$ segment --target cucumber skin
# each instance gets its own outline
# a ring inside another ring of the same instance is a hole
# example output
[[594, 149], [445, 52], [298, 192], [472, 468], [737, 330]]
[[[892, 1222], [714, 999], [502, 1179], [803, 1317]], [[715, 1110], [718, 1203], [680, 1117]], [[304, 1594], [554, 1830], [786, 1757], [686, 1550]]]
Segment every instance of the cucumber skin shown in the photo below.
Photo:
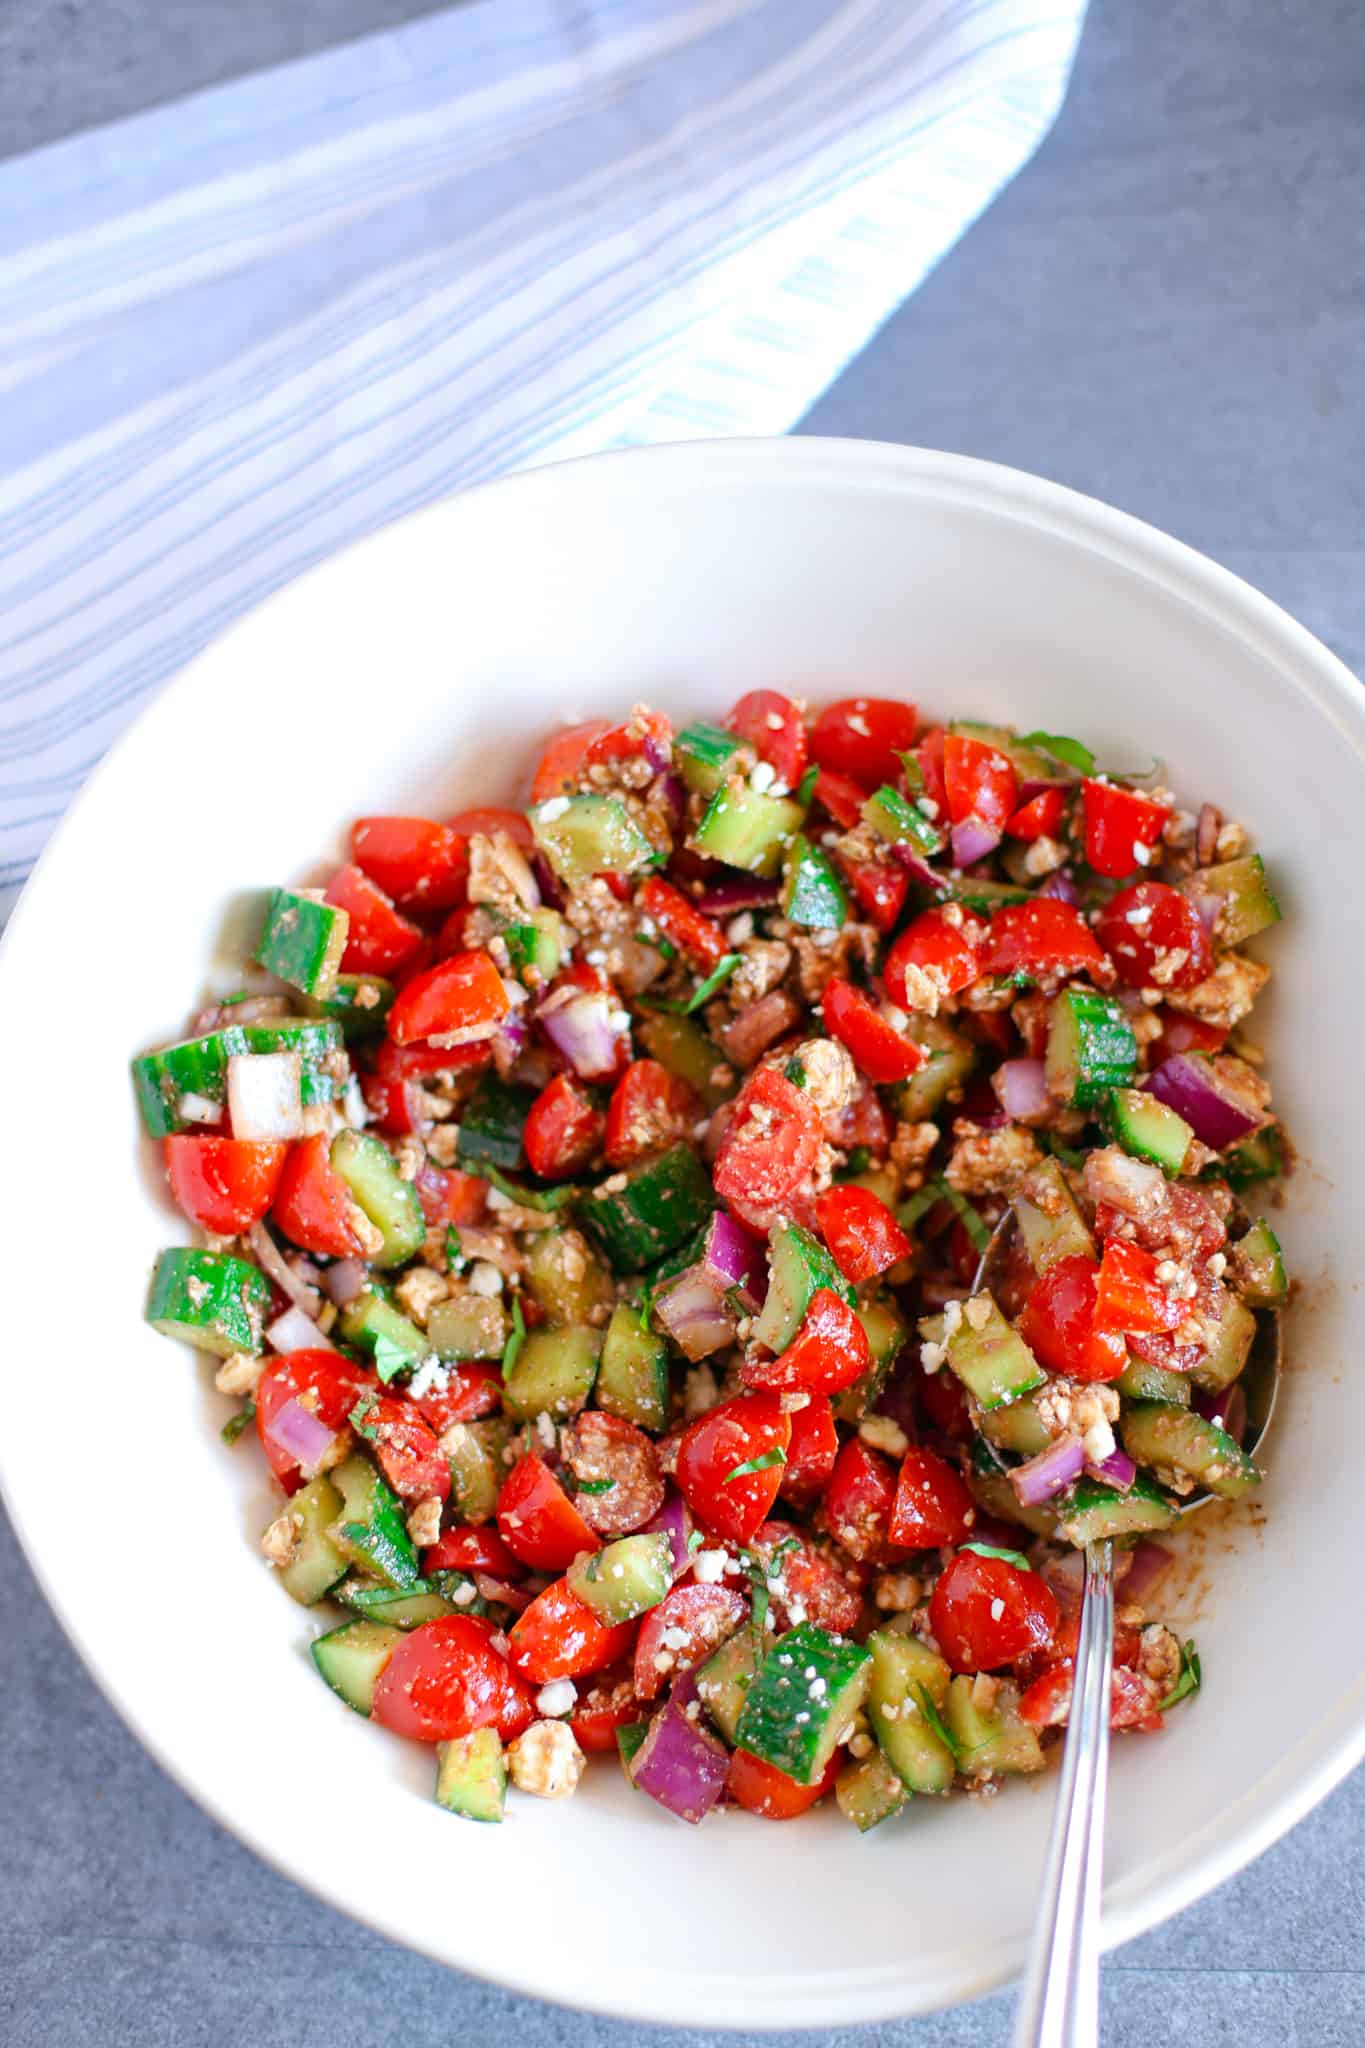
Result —
[[777, 874], [785, 847], [800, 829], [805, 817], [801, 807], [789, 799], [760, 794], [734, 778], [717, 788], [691, 842], [699, 852], [765, 878]]
[[305, 1107], [334, 1100], [343, 1085], [335, 1068], [344, 1044], [340, 1027], [332, 1020], [293, 1018], [274, 1024], [224, 1026], [197, 1039], [186, 1040], [133, 1059], [131, 1067], [136, 1095], [147, 1133], [158, 1138], [190, 1127], [180, 1115], [179, 1104], [183, 1094], [194, 1093], [221, 1104], [226, 1098], [227, 1059], [249, 1053], [297, 1051], [301, 1059], [301, 1101]]
[[673, 1555], [671, 1538], [665, 1533], [628, 1535], [574, 1561], [567, 1573], [567, 1583], [577, 1599], [609, 1626], [628, 1622], [658, 1606], [673, 1586]]
[[[1058, 1510], [1060, 1532], [1064, 1539], [1079, 1547], [1108, 1537], [1159, 1532], [1173, 1526], [1178, 1514], [1173, 1502], [1140, 1473], [1128, 1493], [1120, 1493], [1097, 1482], [1082, 1479]], [[1122, 1414], [1118, 1434], [1123, 1435]]]
[[502, 1742], [494, 1727], [482, 1727], [463, 1737], [437, 1744], [438, 1772], [435, 1796], [437, 1805], [461, 1818], [484, 1824], [501, 1822], [504, 1817], [507, 1772]]
[[[371, 974], [338, 974], [335, 987], [321, 1003], [323, 1019], [337, 1025], [346, 1044], [363, 1043], [384, 1037], [387, 1017], [396, 997], [395, 985], [383, 977]], [[374, 1001], [362, 1003], [358, 998], [366, 991], [373, 992]]]
[[419, 1249], [427, 1236], [425, 1219], [415, 1186], [402, 1178], [392, 1155], [379, 1139], [366, 1132], [347, 1129], [337, 1133], [330, 1150], [330, 1165], [346, 1184], [354, 1200], [384, 1238], [383, 1248], [371, 1262], [384, 1269], [401, 1265]]
[[1288, 1281], [1278, 1237], [1268, 1222], [1263, 1218], [1253, 1223], [1245, 1235], [1231, 1247], [1231, 1260], [1242, 1299], [1253, 1307], [1278, 1307], [1287, 1299]]
[[1110, 1133], [1123, 1150], [1132, 1156], [1155, 1163], [1174, 1176], [1180, 1173], [1194, 1135], [1192, 1127], [1173, 1109], [1141, 1090], [1130, 1088], [1114, 1089], [1106, 1106], [1105, 1121]]
[[1007, 1322], [990, 1296], [990, 1315], [981, 1330], [973, 1329], [965, 1312], [946, 1344], [946, 1363], [983, 1409], [1002, 1407], [1043, 1385], [1046, 1377], [1023, 1338]]
[[715, 1198], [708, 1175], [689, 1143], [683, 1142], [627, 1171], [625, 1188], [613, 1193], [598, 1191], [581, 1202], [579, 1222], [617, 1273], [640, 1271], [656, 1263], [696, 1233], [715, 1208]]
[[1120, 1415], [1119, 1434], [1125, 1450], [1139, 1464], [1174, 1470], [1190, 1476], [1223, 1498], [1238, 1499], [1260, 1484], [1259, 1472], [1234, 1440], [1214, 1424], [1190, 1410], [1159, 1402], [1130, 1403]]
[[920, 855], [927, 858], [941, 851], [944, 844], [944, 836], [918, 808], [890, 786], [883, 786], [873, 793], [862, 805], [862, 818], [879, 837], [892, 844], [907, 843]]
[[503, 1401], [505, 1412], [517, 1421], [530, 1421], [542, 1413], [564, 1418], [578, 1413], [586, 1404], [593, 1388], [602, 1333], [587, 1327], [541, 1328], [528, 1333], [513, 1367], [504, 1378]]
[[784, 867], [782, 910], [788, 922], [809, 928], [841, 929], [848, 916], [848, 896], [830, 861], [823, 851], [798, 833], [788, 848]]
[[382, 1578], [397, 1592], [409, 1593], [419, 1577], [415, 1552], [398, 1499], [377, 1470], [357, 1452], [333, 1471], [332, 1478], [342, 1498], [341, 1516], [332, 1533], [332, 1539], [347, 1558], [360, 1569]]
[[548, 803], [533, 807], [529, 814], [536, 846], [559, 878], [571, 889], [587, 882], [594, 875], [605, 871], [629, 875], [658, 863], [656, 850], [618, 798], [596, 795], [580, 795], [565, 799], [566, 808], [547, 818]]
[[1192, 883], [1187, 886], [1187, 893], [1205, 896], [1211, 893], [1223, 899], [1215, 930], [1219, 944], [1225, 947], [1237, 946], [1281, 919], [1282, 912], [1268, 881], [1261, 856], [1253, 854], [1200, 870]]
[[[172, 1247], [160, 1254], [152, 1281], [144, 1319], [160, 1332], [222, 1357], [238, 1351], [254, 1355], [262, 1350], [264, 1318], [270, 1303], [270, 1285], [257, 1267], [236, 1257], [192, 1247]], [[201, 1287], [205, 1291], [198, 1301], [194, 1296]]]
[[907, 1790], [922, 1794], [944, 1793], [951, 1787], [955, 1770], [954, 1757], [926, 1719], [916, 1688], [922, 1684], [934, 1707], [943, 1711], [951, 1675], [947, 1663], [914, 1638], [879, 1629], [867, 1641], [872, 1660], [868, 1697], [868, 1717], [881, 1750]]
[[770, 1282], [767, 1297], [752, 1330], [753, 1340], [779, 1355], [793, 1341], [815, 1292], [828, 1288], [852, 1305], [855, 1296], [831, 1255], [808, 1230], [798, 1224], [775, 1224], [769, 1234]]
[[729, 771], [729, 765], [742, 750], [743, 743], [736, 734], [708, 722], [695, 722], [677, 733], [674, 740], [674, 757], [678, 771], [689, 790], [708, 798], [712, 796]]
[[[749, 1689], [736, 1730], [737, 1744], [807, 1786], [820, 1778], [840, 1735], [865, 1697], [871, 1677], [872, 1655], [866, 1648], [805, 1622], [778, 1639], [764, 1660]], [[806, 1672], [811, 1669], [826, 1682], [821, 1695], [812, 1694]]]
[[667, 1426], [669, 1407], [668, 1346], [650, 1330], [641, 1326], [639, 1312], [628, 1303], [618, 1303], [607, 1327], [600, 1356], [596, 1389], [596, 1406], [646, 1430], [660, 1432]]
[[329, 1688], [354, 1711], [367, 1718], [371, 1716], [374, 1685], [393, 1650], [402, 1639], [401, 1631], [368, 1621], [350, 1621], [311, 1642], [310, 1649], [313, 1662]]
[[1045, 1064], [1049, 1092], [1073, 1108], [1101, 1107], [1113, 1089], [1131, 1085], [1137, 1070], [1137, 1048], [1133, 1031], [1120, 1006], [1113, 999], [1084, 989], [1065, 990], [1051, 1003]]
[[348, 913], [295, 891], [279, 888], [271, 892], [255, 954], [259, 964], [282, 980], [319, 1000], [325, 1000], [335, 987], [349, 927]]
[[457, 1162], [463, 1169], [477, 1174], [484, 1161], [510, 1172], [526, 1165], [523, 1141], [524, 1125], [534, 1098], [531, 1091], [500, 1079], [496, 1074], [485, 1074], [463, 1107], [457, 1141]]

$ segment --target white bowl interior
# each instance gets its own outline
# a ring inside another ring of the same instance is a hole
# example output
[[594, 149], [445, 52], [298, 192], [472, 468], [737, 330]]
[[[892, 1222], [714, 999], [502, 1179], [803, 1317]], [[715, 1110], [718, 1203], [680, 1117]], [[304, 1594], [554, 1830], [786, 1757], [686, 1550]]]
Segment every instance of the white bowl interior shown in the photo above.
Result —
[[[1052, 1785], [1015, 1787], [992, 1805], [927, 1803], [864, 1840], [828, 1811], [788, 1831], [732, 1814], [693, 1831], [667, 1819], [602, 1766], [567, 1807], [520, 1800], [502, 1829], [460, 1828], [430, 1802], [431, 1758], [352, 1717], [321, 1687], [305, 1654], [315, 1625], [281, 1596], [254, 1551], [269, 1499], [253, 1447], [224, 1452], [210, 1368], [144, 1329], [139, 1314], [156, 1249], [179, 1234], [136, 1124], [126, 1065], [130, 1052], [177, 1030], [202, 987], [232, 982], [212, 953], [240, 892], [307, 872], [359, 810], [442, 809], [517, 796], [547, 726], [647, 698], [674, 713], [719, 713], [745, 688], [906, 694], [926, 707], [1082, 734], [1120, 770], [1160, 753], [1184, 797], [1209, 796], [1255, 829], [1285, 903], [1265, 1024], [1279, 1100], [1303, 1156], [1280, 1223], [1302, 1289], [1260, 1527], [1245, 1517], [1205, 1546], [1213, 1589], [1197, 1618], [1206, 1690], [1160, 1739], [1116, 1744], [1108, 1851], [1107, 1934], [1123, 1939], [1210, 1887], [1299, 1816], [1360, 1754], [1365, 1720], [1358, 1646], [1339, 1618], [1358, 1611], [1358, 1453], [1365, 1399], [1348, 1342], [1357, 1224], [1347, 1193], [1359, 1147], [1361, 962], [1341, 941], [1344, 881], [1365, 806], [1365, 716], [1346, 672], [1270, 605], [1172, 542], [1057, 488], [953, 458], [813, 442], [656, 451], [522, 477], [418, 516], [312, 573], [210, 649], [140, 723], [77, 804], [15, 918], [4, 955], [0, 1035], [8, 1143], [6, 1243], [23, 1251], [11, 1297], [2, 1471], [28, 1552], [84, 1657], [143, 1739], [194, 1795], [286, 1872], [394, 1937], [527, 1992], [641, 2018], [739, 2026], [830, 2024], [922, 2010], [981, 1990], [1018, 1966], [1037, 1891]], [[42, 1436], [54, 1384], [78, 1421], [54, 1487]], [[153, 1610], [128, 1611], [102, 1558], [158, 1588]], [[79, 1336], [54, 1340], [53, 1306], [75, 1298]], [[75, 1106], [81, 1192], [56, 1111]]]

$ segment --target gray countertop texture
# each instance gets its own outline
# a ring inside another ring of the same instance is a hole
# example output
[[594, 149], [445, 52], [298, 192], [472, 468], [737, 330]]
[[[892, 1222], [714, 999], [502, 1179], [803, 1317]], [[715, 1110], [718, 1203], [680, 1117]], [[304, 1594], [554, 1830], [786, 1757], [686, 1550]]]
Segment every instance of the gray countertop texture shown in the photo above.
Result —
[[[1107, 499], [1172, 531], [1260, 585], [1358, 669], [1365, 668], [1365, 433], [1361, 405], [1365, 286], [1365, 13], [1360, 0], [1093, 0], [1069, 100], [1037, 159], [814, 409], [802, 431], [923, 443], [1014, 463]], [[0, 1787], [6, 1884], [0, 1923], [0, 2043], [3, 2047], [212, 2048], [472, 2048], [501, 2036], [527, 2048], [694, 2048], [721, 2038], [683, 2029], [651, 2033], [522, 2000], [443, 1970], [347, 1923], [256, 1861], [169, 1784], [102, 1700], [42, 1601], [8, 1530], [0, 1524]], [[1104, 1967], [1105, 2047], [1360, 2048], [1365, 2032], [1365, 1775], [1357, 1774], [1275, 1849], [1193, 1909], [1115, 1954]], [[428, 10], [403, 0], [0, 0], [0, 155]], [[925, 2021], [827, 2033], [842, 2048], [1004, 2048], [1011, 2001], [1003, 1994]], [[101, 1548], [99, 1503], [87, 1503], [93, 1553]]]

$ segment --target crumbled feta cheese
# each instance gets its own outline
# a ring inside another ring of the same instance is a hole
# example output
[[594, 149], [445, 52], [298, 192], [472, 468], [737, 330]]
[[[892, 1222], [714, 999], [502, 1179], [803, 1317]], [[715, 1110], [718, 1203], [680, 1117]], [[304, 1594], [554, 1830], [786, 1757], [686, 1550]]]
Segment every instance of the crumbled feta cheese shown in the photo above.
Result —
[[705, 1549], [698, 1552], [692, 1560], [693, 1577], [700, 1583], [716, 1583], [722, 1579], [730, 1561], [726, 1552], [719, 1549]]
[[990, 1602], [990, 1617], [997, 1622], [1004, 1616], [1005, 1608], [1003, 1599], [996, 1597]]
[[874, 1413], [863, 1418], [858, 1427], [859, 1438], [873, 1447], [895, 1457], [903, 1456], [909, 1447], [909, 1440], [900, 1425], [891, 1417]]
[[1085, 1430], [1082, 1439], [1087, 1459], [1090, 1463], [1100, 1464], [1112, 1454], [1116, 1447], [1116, 1441], [1112, 1427], [1106, 1418], [1099, 1416], [1094, 1419]]
[[1137, 865], [1144, 868], [1149, 865], [1152, 857], [1151, 849], [1140, 841], [1134, 841], [1132, 849], [1134, 860]]
[[468, 1283], [471, 1291], [481, 1297], [493, 1298], [500, 1294], [503, 1287], [503, 1276], [497, 1267], [486, 1261], [481, 1260], [475, 1263], [469, 1275]]
[[562, 795], [548, 800], [539, 807], [538, 816], [543, 823], [552, 823], [567, 813], [570, 807], [570, 798]]
[[507, 1755], [508, 1768], [514, 1785], [531, 1795], [552, 1799], [566, 1797], [573, 1793], [584, 1768], [585, 1758], [570, 1728], [561, 1720], [541, 1720], [534, 1723], [510, 1745]]
[[561, 1717], [570, 1713], [577, 1702], [577, 1690], [572, 1680], [567, 1678], [559, 1678], [543, 1686], [535, 1695], [535, 1705], [538, 1713], [549, 1718]]
[[726, 929], [726, 935], [732, 945], [741, 946], [751, 940], [754, 934], [754, 920], [751, 912], [745, 911], [733, 918]]
[[421, 1362], [414, 1373], [409, 1384], [409, 1395], [418, 1399], [433, 1393], [443, 1393], [448, 1389], [449, 1377], [448, 1369], [436, 1357], [428, 1357]]
[[940, 1370], [946, 1361], [946, 1350], [944, 1345], [926, 1339], [921, 1346], [921, 1364], [925, 1372], [932, 1374]]
[[750, 782], [752, 789], [759, 793], [765, 793], [770, 789], [776, 778], [776, 772], [770, 763], [760, 759], [751, 771]]

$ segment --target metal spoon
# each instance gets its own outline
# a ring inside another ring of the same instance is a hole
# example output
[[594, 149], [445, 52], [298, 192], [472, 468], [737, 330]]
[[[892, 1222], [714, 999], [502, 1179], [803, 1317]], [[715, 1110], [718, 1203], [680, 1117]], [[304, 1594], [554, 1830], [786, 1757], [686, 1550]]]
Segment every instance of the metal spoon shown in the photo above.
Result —
[[[1114, 1565], [1112, 1540], [1088, 1544], [1073, 1689], [1059, 1785], [1030, 1960], [1024, 1974], [1012, 2048], [1097, 2048], [1100, 1918], [1114, 1620]], [[1241, 1435], [1244, 1450], [1253, 1458], [1267, 1434], [1277, 1397], [1281, 1363], [1280, 1318], [1274, 1311], [1257, 1314], [1257, 1334], [1240, 1378], [1248, 1411]], [[980, 1259], [974, 1286], [980, 1293], [1003, 1267], [1016, 1223], [1011, 1209], [996, 1228]], [[1188, 1516], [1218, 1496], [1201, 1492], [1182, 1501], [1179, 1512]]]

